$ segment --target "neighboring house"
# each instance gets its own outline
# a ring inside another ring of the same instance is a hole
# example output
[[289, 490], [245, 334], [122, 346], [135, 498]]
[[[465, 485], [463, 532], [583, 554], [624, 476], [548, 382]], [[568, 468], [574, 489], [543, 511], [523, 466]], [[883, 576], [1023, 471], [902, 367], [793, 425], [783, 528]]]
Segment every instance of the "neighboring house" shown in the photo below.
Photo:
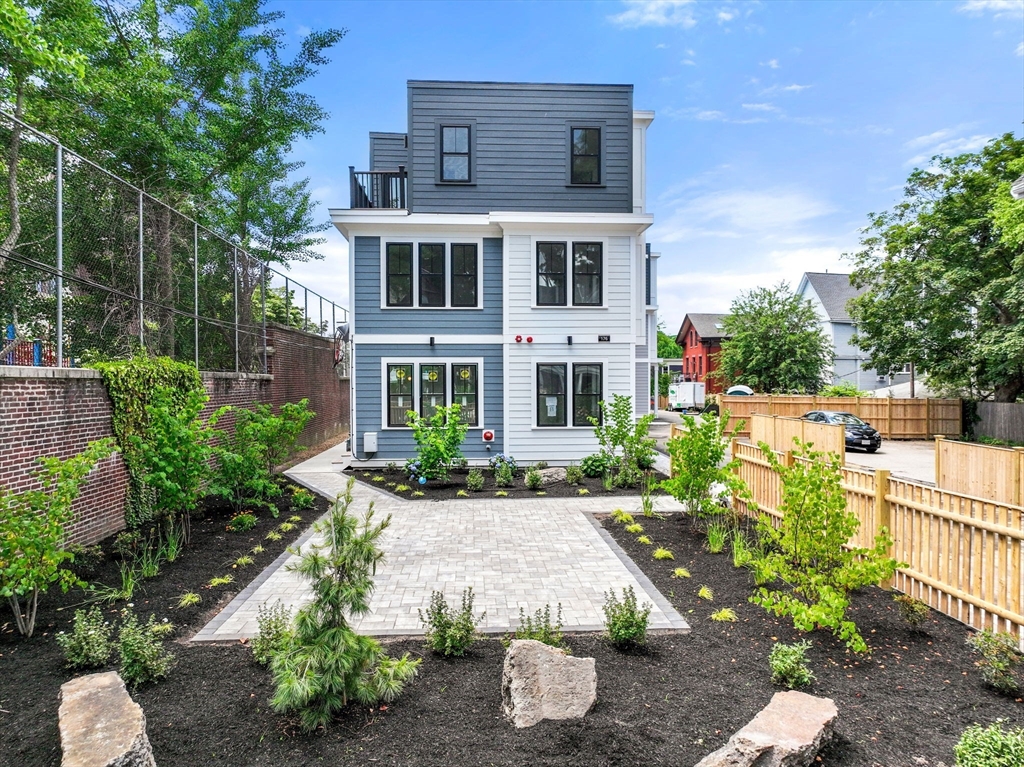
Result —
[[685, 316], [675, 341], [682, 349], [682, 372], [684, 380], [706, 383], [706, 393], [717, 393], [721, 391], [721, 384], [715, 379], [706, 378], [716, 367], [714, 356], [721, 351], [721, 341], [725, 338], [723, 321], [727, 314], [698, 313], [690, 313]]
[[617, 394], [632, 396], [637, 417], [650, 411], [650, 372], [656, 360], [656, 254], [649, 253], [644, 233], [654, 220], [645, 207], [646, 131], [655, 114], [633, 110], [633, 86], [409, 81], [407, 132], [370, 134], [370, 171], [350, 170], [351, 208], [330, 210], [333, 222], [349, 242], [353, 354], [352, 445], [354, 459], [375, 466], [412, 457], [416, 447], [405, 417], [409, 409], [429, 416], [436, 407], [458, 401], [470, 428], [462, 451], [473, 464], [503, 452], [526, 462], [544, 460], [565, 465], [599, 449], [587, 417], [599, 414], [598, 402]]
[[857, 328], [847, 310], [848, 301], [864, 292], [851, 285], [850, 274], [827, 273], [804, 273], [796, 292], [811, 302], [820, 319], [822, 327], [832, 344], [835, 355], [832, 377], [834, 383], [849, 382], [854, 384], [860, 389], [870, 391], [909, 381], [909, 369], [890, 372], [863, 369], [867, 356], [851, 342]]

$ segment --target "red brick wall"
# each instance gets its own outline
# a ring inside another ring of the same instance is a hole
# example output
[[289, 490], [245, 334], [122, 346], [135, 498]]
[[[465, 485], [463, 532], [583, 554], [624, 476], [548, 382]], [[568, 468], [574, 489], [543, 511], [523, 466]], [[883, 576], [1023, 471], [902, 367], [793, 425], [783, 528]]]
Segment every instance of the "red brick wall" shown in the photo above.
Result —
[[[18, 492], [36, 486], [31, 474], [37, 456], [56, 456], [67, 458], [83, 450], [89, 441], [111, 436], [111, 404], [98, 372], [92, 370], [0, 367], [0, 484], [11, 491]], [[91, 474], [74, 506], [77, 516], [71, 535], [71, 542], [91, 544], [123, 528], [123, 508], [128, 482], [127, 470], [119, 454], [99, 463]]]
[[[32, 471], [38, 456], [58, 456], [65, 459], [81, 451], [92, 440], [113, 436], [111, 402], [97, 370], [0, 366], [0, 485], [15, 493], [33, 486]], [[313, 445], [348, 430], [348, 381], [339, 380], [333, 370], [333, 343], [308, 334], [278, 329], [275, 359], [279, 372], [278, 376], [224, 373], [203, 373], [204, 386], [210, 398], [203, 417], [224, 405], [248, 407], [258, 402], [279, 404], [307, 397], [317, 414], [300, 439], [304, 445]], [[91, 474], [74, 506], [77, 516], [70, 535], [70, 542], [92, 544], [124, 528], [124, 504], [128, 483], [127, 470], [119, 454], [102, 461]], [[227, 416], [219, 426], [229, 429], [234, 420]]]

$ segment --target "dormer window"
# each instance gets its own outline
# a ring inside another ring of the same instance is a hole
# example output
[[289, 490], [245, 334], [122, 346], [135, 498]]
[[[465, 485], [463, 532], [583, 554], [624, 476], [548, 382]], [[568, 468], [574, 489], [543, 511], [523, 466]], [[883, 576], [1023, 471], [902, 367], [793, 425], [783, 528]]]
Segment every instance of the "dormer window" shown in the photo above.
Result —
[[594, 185], [601, 185], [601, 129], [594, 127], [573, 127], [571, 142], [571, 184]]
[[470, 182], [470, 126], [441, 126], [441, 180], [451, 182]]

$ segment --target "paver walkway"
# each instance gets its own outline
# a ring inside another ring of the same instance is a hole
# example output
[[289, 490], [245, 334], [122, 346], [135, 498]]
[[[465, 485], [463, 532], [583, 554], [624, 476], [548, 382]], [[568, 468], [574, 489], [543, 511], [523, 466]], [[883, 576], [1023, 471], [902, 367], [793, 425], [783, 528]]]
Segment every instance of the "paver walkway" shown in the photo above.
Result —
[[[594, 519], [593, 514], [620, 509], [639, 511], [639, 497], [544, 499], [461, 499], [433, 502], [406, 501], [357, 482], [353, 490], [353, 509], [361, 514], [373, 500], [378, 515], [392, 514], [392, 524], [381, 539], [387, 562], [378, 568], [370, 613], [354, 624], [361, 633], [376, 635], [422, 635], [417, 609], [428, 606], [432, 590], [443, 590], [449, 603], [458, 604], [463, 588], [473, 586], [476, 612], [487, 611], [480, 630], [491, 633], [507, 631], [518, 623], [520, 606], [530, 614], [547, 604], [562, 605], [565, 630], [586, 631], [602, 629], [604, 592], [632, 585], [640, 602], [653, 603], [649, 628], [687, 631], [688, 625]], [[193, 641], [225, 641], [254, 636], [258, 607], [278, 600], [294, 608], [308, 599], [306, 585], [284, 567], [294, 556], [284, 553], [194, 637]], [[332, 498], [344, 490], [348, 478], [341, 474], [343, 457], [340, 446], [327, 451], [287, 471], [289, 479]], [[658, 497], [655, 507], [664, 511], [680, 510], [674, 499]], [[306, 546], [312, 536], [308, 530], [298, 543]]]

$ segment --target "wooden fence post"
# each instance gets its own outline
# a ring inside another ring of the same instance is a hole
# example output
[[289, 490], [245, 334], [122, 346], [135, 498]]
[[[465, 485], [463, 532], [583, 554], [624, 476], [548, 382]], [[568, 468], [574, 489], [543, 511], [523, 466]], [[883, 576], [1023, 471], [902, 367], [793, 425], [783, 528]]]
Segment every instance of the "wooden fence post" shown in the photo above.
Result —
[[931, 400], [930, 397], [925, 399], [925, 435], [926, 437], [932, 434], [931, 406], [930, 404]]
[[1015, 447], [1017, 462], [1014, 481], [1014, 495], [1013, 504], [1017, 506], [1024, 506], [1024, 447]]
[[[735, 515], [738, 505], [739, 500], [736, 488], [734, 488], [731, 494], [731, 507]], [[730, 441], [730, 460], [736, 460], [736, 446], [738, 442], [738, 438], [734, 437]], [[733, 473], [739, 476], [741, 469], [740, 462], [737, 462], [733, 469]]]
[[892, 405], [893, 397], [887, 397], [887, 439], [893, 439], [892, 412]]
[[935, 486], [940, 489], [942, 489], [943, 485], [941, 481], [942, 471], [942, 460], [943, 448], [941, 443], [944, 439], [944, 435], [935, 435], [935, 453], [934, 457], [935, 467]]
[[[885, 528], [890, 538], [893, 540], [891, 516], [891, 507], [887, 497], [889, 493], [890, 473], [889, 469], [876, 469], [874, 474], [876, 534], [880, 533], [882, 528]], [[884, 590], [890, 590], [892, 586], [892, 579], [885, 579], [878, 584]], [[890, 546], [887, 555], [892, 556], [892, 546]]]

